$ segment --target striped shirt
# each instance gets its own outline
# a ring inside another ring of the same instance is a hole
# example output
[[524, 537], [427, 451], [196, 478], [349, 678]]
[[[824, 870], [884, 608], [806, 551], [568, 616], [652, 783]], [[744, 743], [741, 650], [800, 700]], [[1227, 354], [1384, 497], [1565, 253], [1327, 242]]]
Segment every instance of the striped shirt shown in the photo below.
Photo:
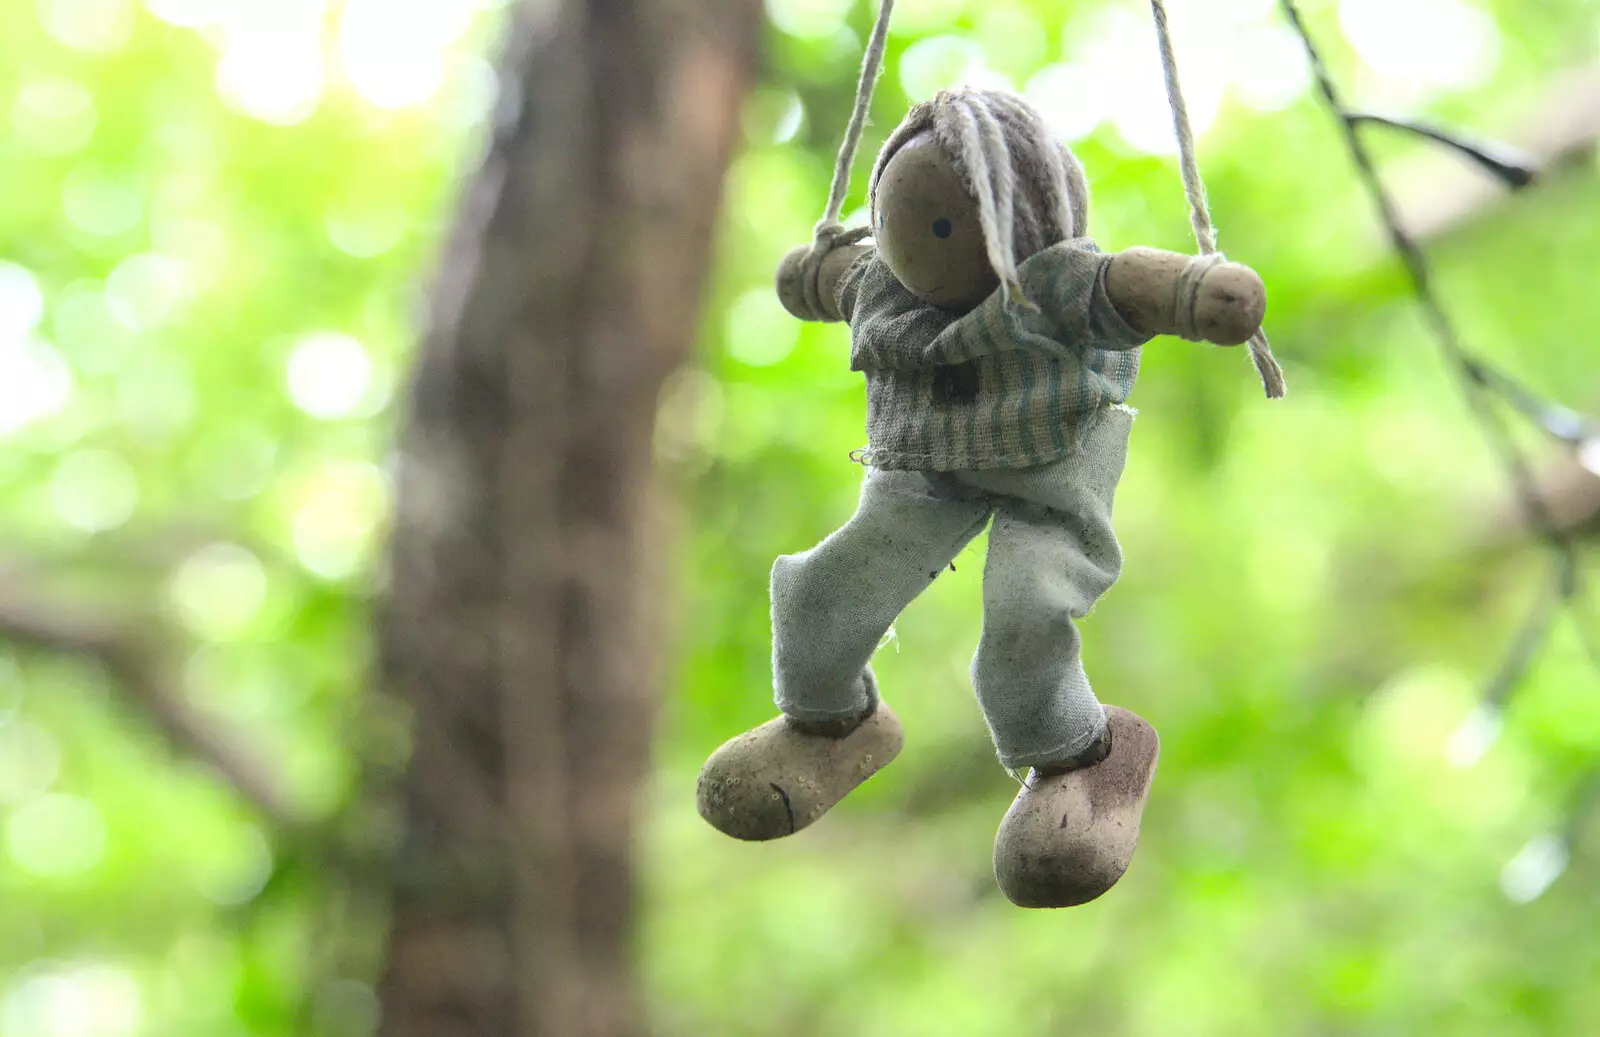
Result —
[[844, 276], [837, 291], [840, 311], [852, 327], [852, 370], [865, 372], [868, 388], [868, 447], [863, 461], [877, 468], [943, 471], [1032, 467], [1060, 459], [1108, 406], [1125, 402], [1137, 374], [1140, 346], [1151, 337], [1135, 331], [1113, 307], [1105, 290], [1105, 271], [1112, 258], [1084, 237], [1056, 243], [1028, 258], [1018, 269], [1024, 291], [1039, 312], [1006, 307], [999, 289], [966, 315], [957, 315], [920, 300], [901, 284], [875, 251], [865, 254]]

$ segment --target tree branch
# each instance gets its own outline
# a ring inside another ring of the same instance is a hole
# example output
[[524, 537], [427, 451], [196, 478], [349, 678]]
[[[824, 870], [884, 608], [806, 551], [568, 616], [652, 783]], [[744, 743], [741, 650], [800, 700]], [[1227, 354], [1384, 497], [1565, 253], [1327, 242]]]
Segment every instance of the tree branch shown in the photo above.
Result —
[[176, 749], [211, 766], [247, 801], [278, 827], [298, 830], [304, 823], [275, 774], [233, 737], [210, 723], [184, 702], [176, 677], [151, 639], [126, 623], [74, 607], [70, 610], [40, 594], [21, 594], [10, 586], [0, 590], [0, 638], [36, 651], [74, 657], [98, 664]]
[[[1394, 197], [1381, 177], [1360, 130], [1362, 122], [1344, 102], [1317, 45], [1306, 28], [1296, 0], [1279, 0], [1279, 6], [1303, 45], [1314, 81], [1323, 101], [1338, 120], [1350, 158], [1410, 282], [1412, 291], [1443, 359], [1453, 369], [1471, 414], [1500, 458], [1519, 501], [1525, 522], [1551, 552], [1553, 596], [1539, 604], [1489, 685], [1477, 716], [1494, 716], [1506, 702], [1546, 638], [1550, 617], [1563, 610], [1575, 620], [1590, 665], [1600, 674], [1600, 648], [1587, 624], [1589, 611], [1573, 532], [1559, 523], [1502, 409], [1507, 408], [1554, 438], [1580, 450], [1594, 431], [1594, 421], [1542, 398], [1507, 373], [1487, 363], [1464, 343], [1436, 285], [1433, 269], [1415, 231], [1406, 225]], [[1589, 147], [1600, 124], [1600, 94], [1597, 90], [1590, 101], [1578, 106], [1587, 115]], [[1469, 762], [1477, 750], [1460, 753]], [[1474, 742], [1475, 737], [1461, 738], [1459, 744]], [[1557, 840], [1564, 853], [1569, 843]]]
[[1511, 190], [1523, 189], [1536, 183], [1540, 166], [1532, 156], [1504, 145], [1471, 139], [1465, 135], [1427, 121], [1369, 112], [1352, 111], [1345, 116], [1347, 121], [1357, 125], [1367, 123], [1405, 132], [1439, 144], [1472, 161]]

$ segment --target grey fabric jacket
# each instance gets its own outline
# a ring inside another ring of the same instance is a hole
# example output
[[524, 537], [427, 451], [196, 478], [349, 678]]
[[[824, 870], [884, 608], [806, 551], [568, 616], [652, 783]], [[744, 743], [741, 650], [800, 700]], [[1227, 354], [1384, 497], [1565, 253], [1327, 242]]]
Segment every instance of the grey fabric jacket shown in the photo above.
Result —
[[1105, 289], [1105, 272], [1111, 258], [1086, 237], [1055, 243], [1027, 259], [1019, 268], [1025, 296], [1037, 306], [1037, 312], [1006, 305], [999, 289], [964, 316], [942, 310], [915, 297], [872, 250], [849, 269], [838, 288], [839, 310], [852, 327], [852, 369], [864, 372], [868, 382], [868, 464], [878, 468], [943, 471], [1033, 467], [1063, 458], [1108, 406], [1125, 402], [1137, 374], [1140, 348], [1150, 337], [1134, 330], [1112, 306]]

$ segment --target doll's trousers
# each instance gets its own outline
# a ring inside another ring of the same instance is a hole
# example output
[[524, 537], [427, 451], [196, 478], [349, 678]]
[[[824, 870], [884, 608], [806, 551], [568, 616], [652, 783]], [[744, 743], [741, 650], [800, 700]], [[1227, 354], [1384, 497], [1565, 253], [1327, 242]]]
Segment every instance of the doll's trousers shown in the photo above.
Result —
[[1068, 457], [1040, 467], [934, 473], [869, 469], [855, 516], [810, 551], [778, 558], [772, 574], [773, 665], [777, 706], [799, 720], [826, 720], [858, 715], [877, 692], [869, 661], [895, 618], [993, 519], [983, 580], [983, 626], [971, 671], [975, 690], [1002, 764], [1014, 768], [1066, 762], [1087, 748], [1105, 730], [1105, 720], [1084, 670], [1077, 622], [1120, 574], [1121, 552], [1111, 525], [1113, 497], [1125, 460], [1132, 413], [1121, 407], [1106, 409]]

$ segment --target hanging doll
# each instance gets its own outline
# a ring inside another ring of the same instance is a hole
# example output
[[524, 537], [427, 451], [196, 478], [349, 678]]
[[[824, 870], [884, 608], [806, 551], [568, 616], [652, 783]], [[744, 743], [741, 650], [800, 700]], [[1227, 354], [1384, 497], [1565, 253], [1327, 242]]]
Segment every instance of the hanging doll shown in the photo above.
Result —
[[1037, 908], [1092, 901], [1121, 878], [1133, 853], [1158, 751], [1157, 733], [1138, 715], [1097, 701], [1083, 667], [1077, 623], [1118, 577], [1122, 558], [1110, 519], [1134, 413], [1126, 405], [1144, 343], [1159, 333], [1235, 346], [1257, 333], [1266, 303], [1261, 279], [1241, 265], [1141, 248], [1108, 255], [1085, 236], [1088, 192], [1079, 161], [1051, 138], [1037, 111], [1005, 92], [962, 89], [917, 105], [884, 144], [872, 172], [869, 193], [874, 245], [848, 244], [818, 256], [804, 247], [785, 257], [777, 289], [786, 307], [801, 318], [850, 322], [852, 369], [865, 373], [868, 392], [867, 474], [855, 517], [810, 551], [777, 559], [770, 581], [777, 718], [723, 745], [704, 766], [697, 792], [701, 815], [731, 837], [756, 840], [784, 837], [808, 825], [899, 753], [902, 727], [880, 695], [869, 660], [899, 613], [984, 529], [991, 527], [982, 594], [983, 622], [971, 679], [1002, 765], [1031, 771], [999, 827], [993, 860], [997, 881], [1013, 903]]

